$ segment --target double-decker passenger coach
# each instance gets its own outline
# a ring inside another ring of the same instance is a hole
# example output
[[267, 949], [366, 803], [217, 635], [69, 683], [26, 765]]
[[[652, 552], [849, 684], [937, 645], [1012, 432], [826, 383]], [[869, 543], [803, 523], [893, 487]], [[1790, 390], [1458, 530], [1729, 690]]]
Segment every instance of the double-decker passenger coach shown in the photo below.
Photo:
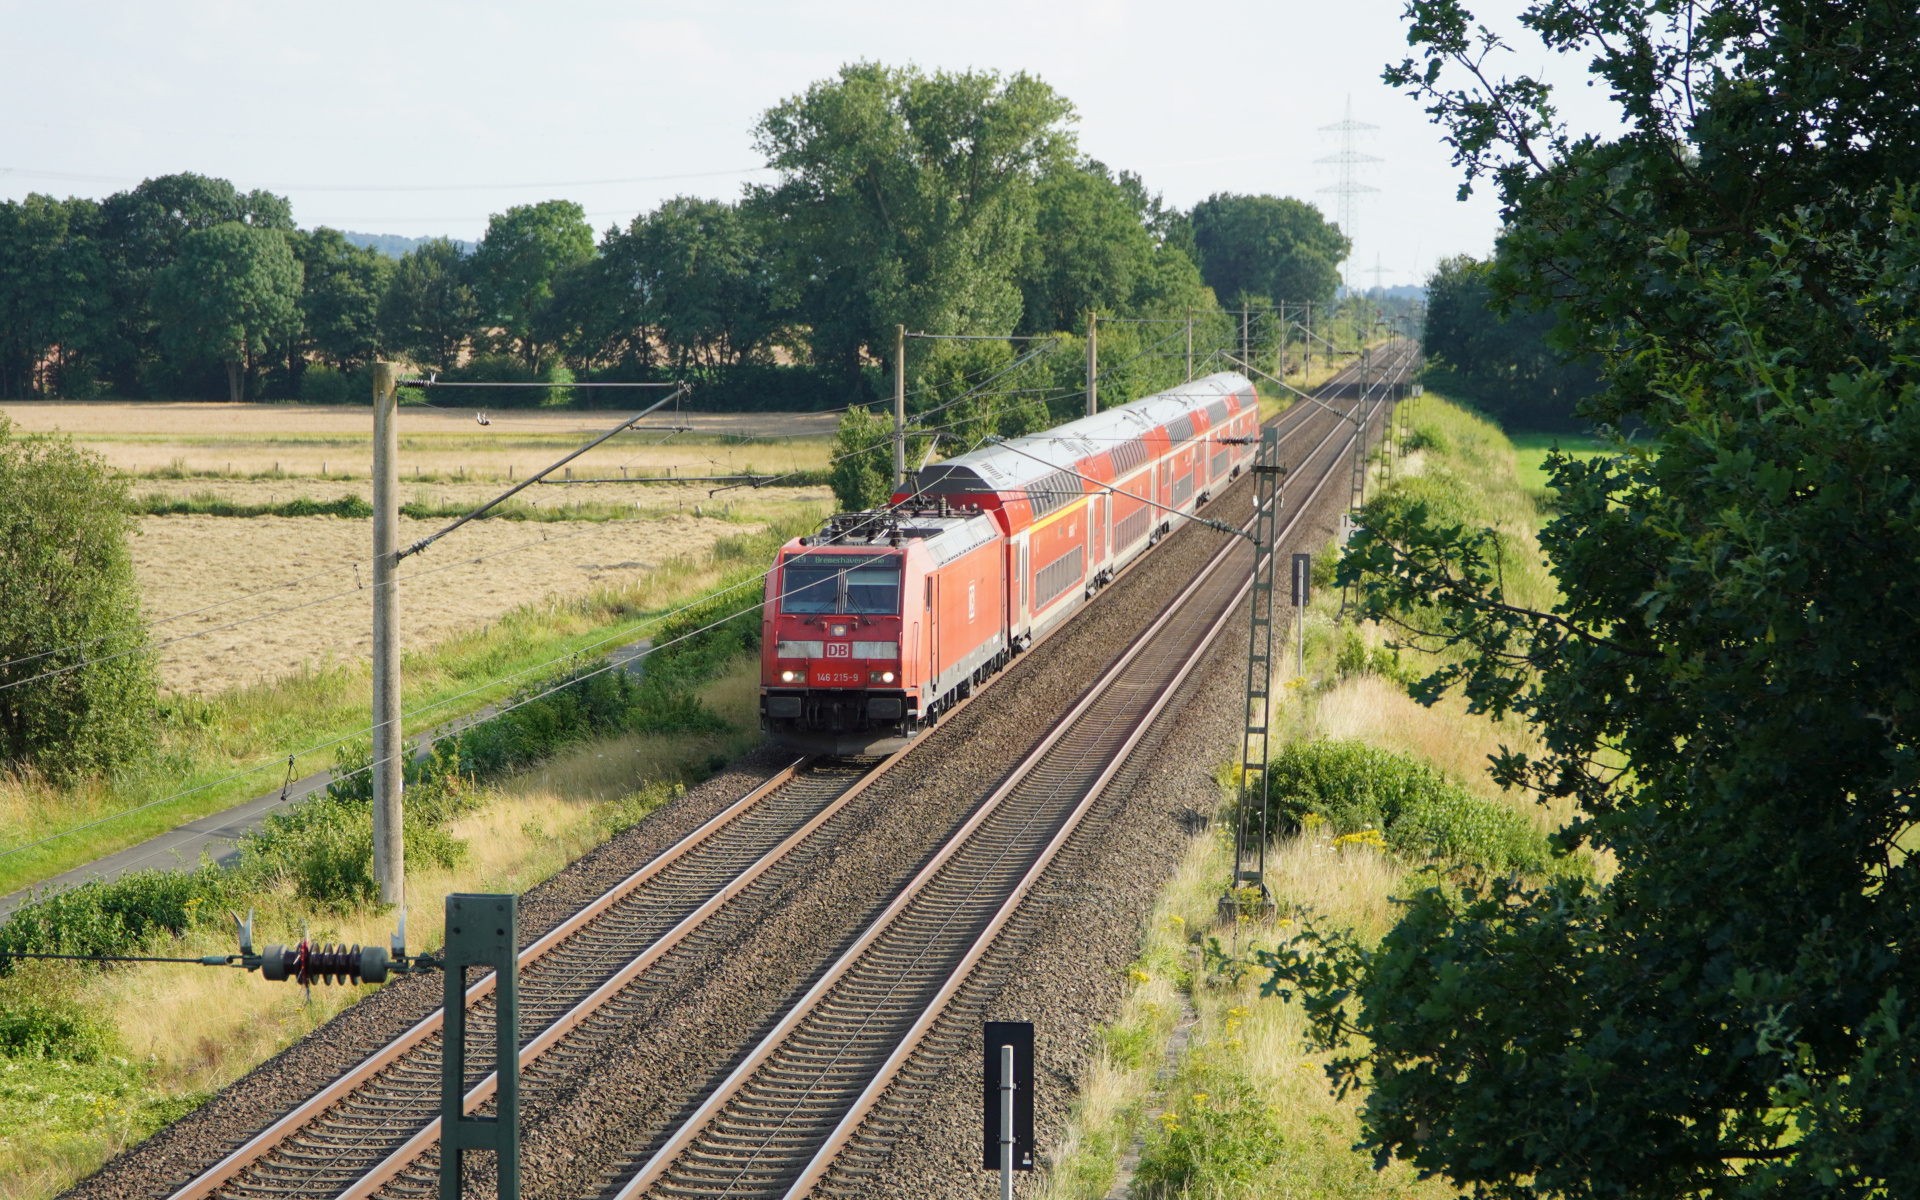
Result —
[[1191, 515], [1252, 461], [1258, 421], [1255, 390], [1243, 376], [1223, 372], [1036, 435], [998, 443], [921, 469], [886, 510], [838, 515], [819, 533], [785, 545], [767, 579], [763, 626], [762, 719], [770, 736], [795, 747], [832, 755], [883, 754], [902, 747], [1041, 636], [1071, 615], [1122, 569]]

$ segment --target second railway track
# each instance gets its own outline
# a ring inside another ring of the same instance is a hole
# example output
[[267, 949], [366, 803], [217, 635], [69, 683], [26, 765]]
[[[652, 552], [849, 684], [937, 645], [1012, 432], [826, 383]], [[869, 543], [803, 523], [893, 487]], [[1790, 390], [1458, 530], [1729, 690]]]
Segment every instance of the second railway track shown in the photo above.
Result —
[[[890, 1124], [912, 1110], [909, 1064], [943, 1010], [1036, 879], [1085, 819], [1104, 785], [1160, 712], [1245, 588], [1247, 543], [1232, 538], [1036, 747], [1032, 747], [879, 912], [819, 961], [775, 1019], [764, 1021], [720, 1074], [692, 1079], [674, 1118], [610, 1158], [599, 1170], [600, 1190], [626, 1197], [650, 1195], [787, 1195], [865, 1171], [857, 1162], [884, 1153]], [[523, 1111], [536, 1113], [546, 1092], [559, 1093], [624, 1029], [649, 1018], [697, 966], [693, 936], [740, 940], [755, 892], [775, 892], [811, 857], [834, 853], [836, 820], [879, 775], [847, 764], [795, 763], [522, 951]], [[440, 1070], [436, 1013], [184, 1182], [146, 1194], [184, 1200], [209, 1197], [422, 1195], [433, 1189]], [[1355, 425], [1303, 403], [1277, 421], [1296, 450], [1291, 493], [1317, 468], [1316, 496], [1339, 476]], [[490, 978], [468, 989], [476, 1048], [490, 1041]], [[1370, 429], [1383, 389], [1349, 385], [1345, 395]], [[476, 1061], [467, 1072], [469, 1110], [487, 1103], [491, 1083]]]

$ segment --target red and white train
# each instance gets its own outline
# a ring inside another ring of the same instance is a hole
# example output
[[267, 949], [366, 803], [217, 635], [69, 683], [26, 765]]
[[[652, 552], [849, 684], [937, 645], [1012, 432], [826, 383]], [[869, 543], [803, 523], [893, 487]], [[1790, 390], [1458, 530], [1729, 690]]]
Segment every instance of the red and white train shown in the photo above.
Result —
[[1038, 638], [1076, 611], [1125, 566], [1185, 520], [1253, 462], [1259, 410], [1253, 386], [1242, 375], [1221, 372], [1034, 436], [1013, 439], [920, 469], [887, 510], [837, 515], [821, 533], [787, 543], [767, 578], [762, 624], [761, 722], [771, 738], [798, 748], [831, 755], [879, 754], [901, 748]]

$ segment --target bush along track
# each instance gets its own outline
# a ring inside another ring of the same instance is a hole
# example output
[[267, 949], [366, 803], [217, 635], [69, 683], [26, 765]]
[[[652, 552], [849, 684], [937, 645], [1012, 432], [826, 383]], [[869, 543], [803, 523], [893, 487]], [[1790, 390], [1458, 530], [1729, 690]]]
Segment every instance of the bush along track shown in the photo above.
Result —
[[[1592, 858], [1556, 854], [1542, 814], [1472, 780], [1486, 754], [1517, 733], [1453, 705], [1421, 706], [1407, 691], [1436, 661], [1379, 629], [1347, 620], [1331, 577], [1336, 551], [1315, 556], [1319, 593], [1306, 618], [1306, 673], [1286, 655], [1275, 727], [1283, 732], [1268, 769], [1268, 881], [1279, 908], [1274, 922], [1219, 923], [1216, 903], [1229, 872], [1237, 769], [1222, 767], [1222, 810], [1212, 829], [1198, 836], [1147, 925], [1118, 1020], [1097, 1031], [1094, 1065], [1046, 1188], [1051, 1200], [1097, 1200], [1122, 1183], [1133, 1197], [1451, 1197], [1441, 1180], [1422, 1181], [1406, 1164], [1356, 1153], [1358, 1095], [1329, 1090], [1334, 1056], [1309, 1042], [1310, 1012], [1295, 995], [1265, 988], [1276, 966], [1330, 943], [1378, 954], [1403, 898], [1430, 892], [1458, 898], [1497, 881], [1593, 875]], [[1402, 412], [1409, 437], [1369, 512], [1424, 504], [1461, 522], [1495, 528], [1511, 551], [1515, 586], [1536, 591], [1551, 586], [1531, 573], [1530, 546], [1543, 511], [1518, 474], [1511, 446], [1496, 426], [1432, 395]]]

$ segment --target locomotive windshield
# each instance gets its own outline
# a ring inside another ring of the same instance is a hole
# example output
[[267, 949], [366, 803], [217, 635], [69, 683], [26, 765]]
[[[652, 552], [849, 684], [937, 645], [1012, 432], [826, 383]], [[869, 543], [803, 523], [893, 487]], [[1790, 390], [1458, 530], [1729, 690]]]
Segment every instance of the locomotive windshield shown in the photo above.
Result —
[[901, 555], [797, 554], [784, 560], [780, 611], [791, 614], [896, 614], [900, 613]]

